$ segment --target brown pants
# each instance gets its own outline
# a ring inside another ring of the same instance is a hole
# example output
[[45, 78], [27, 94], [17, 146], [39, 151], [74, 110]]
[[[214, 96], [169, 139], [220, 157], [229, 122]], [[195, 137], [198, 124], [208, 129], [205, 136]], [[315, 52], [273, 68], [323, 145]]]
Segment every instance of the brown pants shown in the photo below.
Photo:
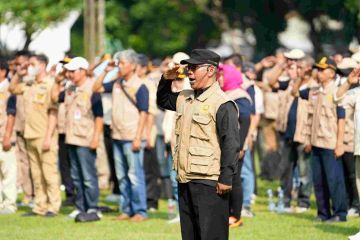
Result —
[[17, 169], [17, 187], [21, 187], [23, 190], [24, 194], [24, 198], [23, 202], [25, 203], [29, 203], [29, 202], [34, 196], [33, 182], [31, 176], [30, 168], [30, 164], [26, 148], [25, 139], [24, 139], [22, 134], [18, 133], [16, 139], [16, 147]]
[[26, 139], [26, 146], [28, 151], [28, 155], [30, 160], [31, 172], [33, 179], [35, 191], [35, 207], [33, 208], [33, 212], [38, 214], [43, 215], [48, 211], [58, 213], [61, 205], [61, 200], [59, 180], [59, 174], [57, 162], [57, 139], [54, 137], [49, 151], [42, 151], [43, 138], [30, 139]]
[[261, 122], [262, 132], [264, 139], [264, 149], [266, 152], [270, 151], [274, 151], [278, 150], [278, 142], [277, 135], [275, 127], [275, 120], [271, 120], [263, 118], [262, 118]]

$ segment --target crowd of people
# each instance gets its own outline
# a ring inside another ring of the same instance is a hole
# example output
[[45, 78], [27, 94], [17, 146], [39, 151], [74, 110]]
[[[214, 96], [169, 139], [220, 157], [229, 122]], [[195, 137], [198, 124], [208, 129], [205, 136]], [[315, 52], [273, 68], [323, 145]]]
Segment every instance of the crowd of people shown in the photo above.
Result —
[[[194, 189], [185, 189], [182, 183], [193, 182], [213, 187], [219, 195], [228, 194], [227, 227], [241, 227], [244, 217], [256, 217], [252, 208], [257, 192], [254, 152], [258, 152], [263, 177], [270, 180], [278, 178], [284, 195], [285, 213], [302, 213], [309, 210], [311, 193], [315, 192], [318, 222], [334, 222], [347, 221], [347, 216], [359, 216], [360, 165], [359, 112], [358, 99], [360, 68], [360, 52], [333, 55], [316, 60], [299, 49], [278, 49], [274, 55], [266, 57], [257, 63], [252, 63], [239, 54], [233, 54], [222, 59], [208, 50], [194, 50], [190, 55], [180, 52], [164, 59], [152, 59], [129, 48], [111, 55], [105, 54], [91, 65], [85, 58], [68, 55], [56, 65], [49, 67], [46, 55], [19, 51], [12, 60], [0, 61], [0, 136], [1, 140], [0, 161], [0, 214], [15, 213], [19, 204], [31, 207], [26, 216], [56, 217], [62, 204], [75, 206], [70, 216], [77, 221], [95, 221], [103, 218], [99, 206], [100, 168], [109, 168], [109, 179], [112, 195], [107, 197], [119, 203], [120, 215], [115, 219], [142, 222], [148, 218], [148, 212], [157, 211], [160, 197], [182, 202], [179, 208], [180, 213], [169, 223], [185, 222], [184, 205], [189, 204], [183, 193]], [[194, 98], [201, 102], [212, 101], [209, 94], [218, 94], [218, 101], [200, 105], [189, 116], [189, 109], [185, 109], [188, 101]], [[218, 141], [209, 133], [230, 130], [228, 125], [235, 126], [231, 142], [220, 135]], [[229, 112], [235, 105], [238, 116], [234, 123], [230, 117], [218, 117], [219, 112]], [[210, 86], [201, 86], [201, 72], [217, 81]], [[209, 142], [220, 147], [228, 156], [206, 147]], [[220, 158], [220, 166], [206, 166], [212, 158]], [[24, 193], [21, 202], [17, 204], [17, 194], [20, 189]], [[61, 201], [61, 184], [65, 187], [66, 199]], [[238, 154], [234, 162], [231, 157], [235, 148]], [[212, 104], [216, 105], [216, 116], [212, 112]], [[217, 119], [212, 127], [211, 117]], [[199, 175], [208, 177], [199, 180]], [[219, 86], [219, 93], [213, 86]], [[190, 137], [189, 143], [184, 136]], [[202, 228], [201, 220], [198, 227]]]

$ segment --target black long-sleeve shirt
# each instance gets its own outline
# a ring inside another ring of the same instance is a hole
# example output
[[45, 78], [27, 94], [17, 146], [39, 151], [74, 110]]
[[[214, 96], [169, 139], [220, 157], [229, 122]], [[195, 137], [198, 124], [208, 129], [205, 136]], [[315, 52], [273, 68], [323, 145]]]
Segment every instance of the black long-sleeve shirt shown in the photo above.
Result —
[[[234, 104], [230, 102], [226, 102], [219, 107], [216, 116], [216, 126], [221, 152], [220, 162], [221, 164], [218, 182], [227, 185], [232, 185], [232, 178], [237, 170], [237, 162], [239, 157], [240, 145], [240, 140], [238, 118], [237, 110]], [[159, 83], [157, 94], [157, 103], [159, 107], [173, 111], [176, 111], [176, 103], [179, 93], [175, 93], [171, 91], [171, 85], [172, 81], [165, 80], [162, 78]], [[203, 89], [194, 91], [196, 98], [208, 89]], [[214, 184], [209, 184], [209, 181], [205, 181], [201, 180], [196, 182], [203, 183], [209, 185], [217, 185], [215, 181], [210, 181]]]

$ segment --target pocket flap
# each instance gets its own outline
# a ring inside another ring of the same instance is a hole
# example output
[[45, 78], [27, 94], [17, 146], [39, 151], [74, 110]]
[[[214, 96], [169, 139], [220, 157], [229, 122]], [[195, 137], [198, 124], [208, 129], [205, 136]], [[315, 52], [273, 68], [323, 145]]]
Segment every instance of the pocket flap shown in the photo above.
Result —
[[214, 150], [210, 148], [196, 147], [190, 147], [189, 149], [189, 153], [194, 156], [202, 156], [209, 157], [213, 155], [214, 151]]
[[195, 122], [206, 125], [207, 123], [208, 125], [211, 120], [210, 116], [197, 115], [193, 115], [193, 117], [192, 117]]

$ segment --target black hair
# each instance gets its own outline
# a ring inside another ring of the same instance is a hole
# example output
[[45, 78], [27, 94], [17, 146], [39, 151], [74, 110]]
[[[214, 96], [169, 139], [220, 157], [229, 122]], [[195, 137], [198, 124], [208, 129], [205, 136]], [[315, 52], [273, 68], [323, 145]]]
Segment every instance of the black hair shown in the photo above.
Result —
[[9, 71], [9, 66], [7, 62], [3, 60], [1, 60], [0, 63], [0, 70], [6, 70], [6, 77], [8, 75]]
[[28, 57], [28, 58], [32, 56], [32, 53], [30, 51], [26, 50], [20, 50], [22, 51], [18, 51], [15, 53], [15, 57], [19, 57], [21, 56]]
[[235, 53], [233, 54], [228, 57], [224, 59], [226, 61], [231, 60], [234, 64], [236, 67], [241, 67], [242, 69], [243, 65], [243, 59], [241, 54]]
[[36, 54], [38, 55], [33, 55], [33, 57], [34, 57], [40, 62], [45, 63], [43, 64], [47, 65], [49, 61], [47, 56], [43, 54]]
[[148, 66], [149, 60], [149, 59], [146, 55], [142, 54], [138, 54], [138, 64], [143, 67], [144, 67]]

